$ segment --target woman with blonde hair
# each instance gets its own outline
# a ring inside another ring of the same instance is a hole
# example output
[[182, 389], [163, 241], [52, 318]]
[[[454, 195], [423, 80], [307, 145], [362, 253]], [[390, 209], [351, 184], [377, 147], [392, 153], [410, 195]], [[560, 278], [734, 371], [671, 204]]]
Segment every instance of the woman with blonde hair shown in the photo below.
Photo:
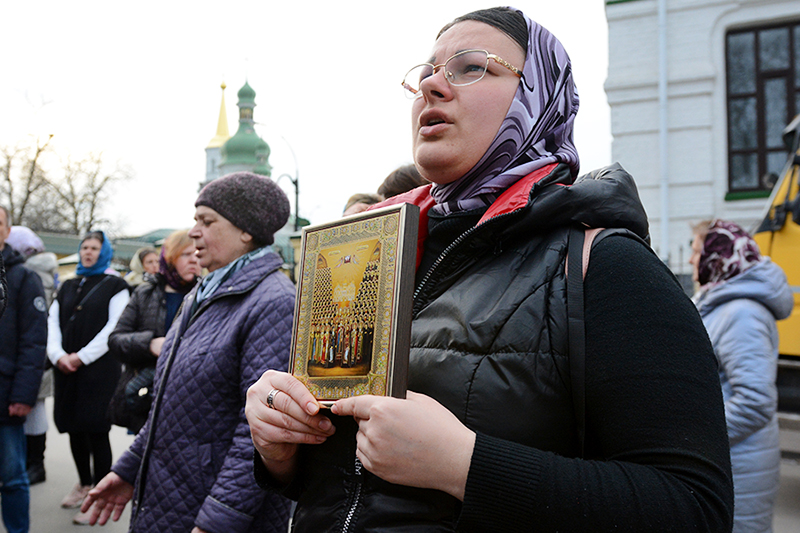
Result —
[[152, 386], [156, 362], [167, 333], [185, 296], [194, 286], [200, 274], [200, 267], [196, 257], [193, 240], [188, 236], [188, 230], [178, 230], [167, 237], [160, 252], [158, 272], [152, 276], [147, 276], [142, 284], [136, 288], [129, 303], [109, 338], [110, 352], [125, 365], [123, 374], [109, 409], [109, 415], [113, 423], [125, 427], [137, 434], [146, 421], [152, 397]]

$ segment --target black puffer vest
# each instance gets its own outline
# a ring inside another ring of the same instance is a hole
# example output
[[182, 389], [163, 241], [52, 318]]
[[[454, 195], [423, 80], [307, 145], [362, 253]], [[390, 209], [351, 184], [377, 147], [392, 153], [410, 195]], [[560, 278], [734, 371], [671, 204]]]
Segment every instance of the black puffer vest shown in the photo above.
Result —
[[[631, 177], [617, 165], [578, 179], [573, 186], [567, 165], [553, 165], [529, 175], [497, 199], [477, 225], [457, 238], [441, 255], [419, 283], [415, 292], [408, 389], [429, 395], [445, 406], [473, 431], [574, 457], [580, 453], [571, 395], [567, 327], [565, 260], [569, 228], [581, 224], [593, 227], [624, 227], [646, 239], [647, 220]], [[293, 487], [299, 497], [293, 532], [343, 531], [356, 532], [455, 531], [461, 503], [445, 493], [390, 484], [365, 471], [355, 459], [355, 423], [349, 418], [333, 418], [338, 432], [322, 446], [305, 446], [299, 474]], [[422, 206], [421, 235], [427, 226], [427, 209], [432, 205], [426, 190], [402, 198]]]

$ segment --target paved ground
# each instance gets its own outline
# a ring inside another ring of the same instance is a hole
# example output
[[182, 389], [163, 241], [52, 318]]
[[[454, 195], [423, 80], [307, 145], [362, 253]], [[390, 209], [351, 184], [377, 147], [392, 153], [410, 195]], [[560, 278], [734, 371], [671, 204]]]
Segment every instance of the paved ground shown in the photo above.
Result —
[[[48, 398], [47, 408], [50, 421], [50, 430], [48, 430], [45, 455], [46, 481], [31, 487], [31, 533], [57, 533], [90, 528], [72, 524], [72, 518], [78, 510], [60, 508], [60, 501], [78, 481], [78, 475], [71, 455], [68, 436], [57, 432], [52, 421], [52, 398]], [[127, 435], [125, 429], [113, 425], [111, 433], [111, 445], [115, 460], [132, 442], [133, 436]], [[118, 523], [108, 523], [104, 528], [100, 529], [100, 533], [126, 533], [129, 520], [130, 505]]]
[[781, 447], [784, 458], [781, 464], [781, 477], [775, 516], [773, 521], [774, 533], [795, 533], [800, 531], [800, 431], [781, 430]]
[[[51, 427], [47, 437], [46, 459], [47, 481], [31, 487], [31, 533], [59, 533], [84, 529], [88, 529], [84, 526], [74, 526], [71, 521], [76, 511], [61, 508], [58, 503], [77, 481], [77, 475], [71, 455], [67, 436], [58, 434], [51, 420]], [[774, 533], [797, 533], [800, 529], [800, 431], [783, 431], [781, 435], [781, 444], [786, 453], [781, 466], [781, 484], [774, 523]], [[114, 426], [111, 433], [112, 450], [116, 459], [129, 445], [133, 439], [124, 429]], [[107, 524], [99, 533], [123, 533], [127, 531], [130, 510], [129, 505], [119, 522]], [[48, 411], [52, 416], [52, 404], [48, 402]]]
[[774, 533], [797, 533], [800, 529], [800, 462], [794, 460], [784, 460], [781, 465], [781, 482], [776, 509], [776, 513], [773, 521]]

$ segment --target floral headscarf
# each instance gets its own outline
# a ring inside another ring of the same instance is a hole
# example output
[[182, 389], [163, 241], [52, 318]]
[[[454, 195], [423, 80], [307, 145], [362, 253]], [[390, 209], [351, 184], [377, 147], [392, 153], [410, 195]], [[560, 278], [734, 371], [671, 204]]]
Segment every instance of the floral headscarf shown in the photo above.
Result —
[[757, 244], [747, 232], [735, 223], [722, 220], [715, 220], [709, 227], [704, 243], [698, 266], [698, 281], [701, 287], [722, 282], [742, 273], [762, 260]]
[[493, 142], [476, 165], [464, 177], [445, 185], [434, 184], [431, 193], [437, 205], [432, 210], [443, 214], [472, 209], [491, 204], [504, 191], [523, 177], [538, 169], [555, 162], [567, 163], [571, 167], [573, 179], [579, 173], [579, 158], [573, 142], [573, 124], [579, 105], [578, 94], [573, 80], [570, 59], [562, 44], [547, 30], [517, 10], [526, 19], [529, 38], [522, 78], [508, 112]]

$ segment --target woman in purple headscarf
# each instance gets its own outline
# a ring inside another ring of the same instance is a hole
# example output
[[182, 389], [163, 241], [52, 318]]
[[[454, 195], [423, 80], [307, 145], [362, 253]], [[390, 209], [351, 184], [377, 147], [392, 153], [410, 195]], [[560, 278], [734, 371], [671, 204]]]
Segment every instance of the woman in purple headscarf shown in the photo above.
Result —
[[[256, 449], [255, 471], [261, 485], [298, 500], [292, 531], [404, 532], [409, 531], [726, 531], [731, 527], [732, 493], [725, 424], [713, 353], [693, 305], [646, 243], [647, 220], [630, 176], [617, 165], [577, 179], [580, 162], [571, 136], [578, 103], [569, 57], [554, 35], [517, 10], [498, 7], [461, 16], [440, 32], [428, 62], [410, 69], [402, 84], [412, 100], [412, 134], [415, 165], [430, 183], [378, 205], [409, 201], [421, 209], [407, 399], [363, 395], [338, 401], [325, 413], [303, 384], [284, 372], [269, 371], [249, 390], [246, 411]], [[622, 229], [602, 233], [594, 242], [581, 298], [567, 308], [567, 281], [580, 287], [581, 270], [567, 279], [564, 265], [571, 234], [583, 237], [585, 227]], [[581, 323], [585, 336], [585, 373], [571, 353], [570, 321]]]
[[779, 484], [780, 455], [776, 380], [778, 357], [778, 335], [776, 320], [787, 318], [793, 309], [794, 298], [783, 270], [768, 258], [761, 256], [757, 245], [748, 233], [736, 224], [726, 220], [703, 221], [695, 227], [690, 262], [693, 267], [693, 276], [699, 287], [694, 299], [707, 330], [719, 362], [719, 375], [722, 387], [730, 446], [735, 495], [734, 533], [764, 533], [772, 531], [772, 517]]
[[[158, 273], [152, 276], [145, 276], [145, 281], [137, 287], [109, 338], [109, 351], [126, 366], [114, 397], [108, 409], [112, 423], [126, 427], [133, 433], [138, 433], [148, 417], [155, 366], [167, 333], [185, 296], [194, 286], [200, 274], [200, 267], [195, 254], [195, 247], [186, 230], [179, 230], [169, 235], [165, 240], [160, 253]], [[134, 387], [138, 390], [147, 389], [149, 393], [143, 394], [139, 403], [132, 405], [126, 399], [126, 388]]]

